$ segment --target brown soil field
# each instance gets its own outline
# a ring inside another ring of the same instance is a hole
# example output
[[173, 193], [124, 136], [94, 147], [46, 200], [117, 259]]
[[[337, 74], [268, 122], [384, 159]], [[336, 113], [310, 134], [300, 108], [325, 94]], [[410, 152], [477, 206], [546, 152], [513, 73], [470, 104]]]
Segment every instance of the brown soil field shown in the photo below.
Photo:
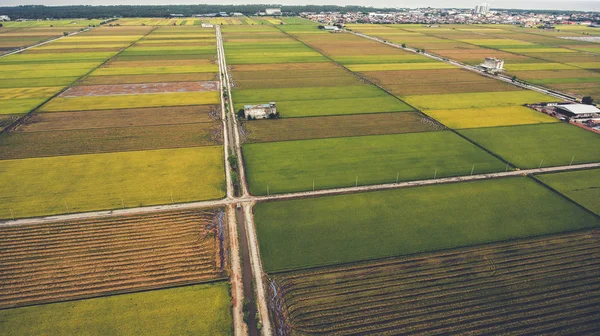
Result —
[[[146, 61], [124, 60], [119, 61], [111, 61], [103, 67], [140, 67], [163, 66], [170, 66], [174, 65], [173, 61], [166, 60]], [[177, 61], [176, 66], [190, 66], [208, 64], [214, 64], [217, 62], [215, 60], [203, 59], [198, 60], [181, 60]]]
[[19, 115], [0, 115], [0, 130], [4, 130], [7, 127], [13, 122], [19, 118]]
[[397, 113], [360, 114], [354, 115], [275, 119], [277, 120], [260, 120], [248, 121], [243, 124], [243, 131], [247, 138], [246, 142], [267, 142], [338, 137], [359, 136], [404, 133], [434, 131], [444, 129], [441, 125], [429, 118], [417, 112], [401, 112]]
[[322, 87], [345, 86], [353, 86], [362, 84], [359, 78], [347, 74], [343, 77], [321, 77], [307, 78], [285, 79], [242, 80], [235, 80], [233, 84], [236, 89], [250, 89], [273, 88], [310, 87]]
[[221, 122], [212, 123], [202, 123], [171, 125], [141, 126], [132, 127], [98, 128], [79, 130], [28, 132], [11, 132], [0, 134], [0, 160], [55, 156], [146, 150], [174, 148], [181, 148], [218, 145], [222, 143]]
[[178, 82], [201, 81], [213, 81], [217, 79], [218, 74], [212, 73], [185, 73], [183, 74], [163, 74], [133, 75], [96, 76], [88, 76], [83, 79], [80, 84], [85, 85], [99, 85], [118, 84], [151, 83]]
[[387, 84], [382, 86], [395, 95], [402, 96], [412, 95], [431, 94], [463, 93], [474, 92], [486, 92], [509, 91], [518, 91], [519, 88], [499, 81], [483, 79], [479, 81], [465, 81], [467, 82], [451, 81], [445, 82], [441, 81], [436, 83], [407, 85], [406, 84], [394, 85]]
[[558, 78], [576, 78], [580, 77], [584, 78], [591, 77], [599, 77], [600, 73], [594, 71], [586, 70], [540, 70], [538, 71], [516, 71], [510, 72], [520, 77], [526, 79], [535, 79]]
[[0, 307], [4, 308], [129, 292], [145, 289], [195, 283], [217, 279], [225, 276], [223, 236], [227, 233], [221, 231], [223, 216], [219, 210], [196, 210], [191, 211], [163, 213], [19, 226], [2, 228], [0, 239]]
[[218, 82], [212, 81], [204, 81], [200, 82], [178, 82], [156, 83], [123, 84], [109, 85], [82, 85], [69, 88], [60, 95], [62, 97], [101, 96], [135, 94], [171, 93], [169, 92], [201, 92], [216, 91], [219, 89]]
[[340, 69], [339, 66], [329, 62], [323, 62], [319, 63], [295, 63], [273, 64], [254, 64], [234, 65], [230, 66], [233, 73], [247, 71], [271, 71], [276, 70], [282, 71], [305, 70], [333, 70]]
[[594, 98], [594, 100], [600, 99], [600, 83], [596, 82], [591, 83], [575, 83], [555, 84], [551, 84], [547, 86], [561, 91], [566, 92], [579, 97], [586, 96], [590, 96]]
[[26, 132], [49, 131], [121, 127], [165, 125], [196, 123], [214, 123], [220, 119], [219, 107], [215, 105], [199, 105], [195, 106], [142, 108], [131, 109], [66, 112], [44, 113], [34, 114], [22, 122], [14, 131], [21, 132]]
[[582, 62], [600, 62], [600, 56], [591, 55], [582, 53], [543, 53], [534, 56], [553, 62], [563, 63]]
[[441, 79], [453, 82], [480, 82], [486, 78], [482, 76], [465, 70], [457, 69], [439, 69], [435, 70], [422, 70], [400, 71], [370, 71], [361, 74], [375, 83], [382, 85], [397, 84], [408, 84], [412, 85], [427, 84], [434, 84], [439, 83]]
[[181, 42], [175, 43], [171, 42], [159, 43], [136, 43], [135, 46], [136, 47], [142, 48], [147, 47], [169, 47], [190, 46], [196, 47], [203, 46], [214, 46], [216, 42], [217, 41], [205, 42], [187, 42], [190, 40], [183, 40], [182, 38]]
[[495, 335], [594, 335], [600, 333], [600, 243], [600, 231], [590, 231], [499, 243], [457, 250], [452, 250], [403, 258], [395, 258], [294, 272], [272, 274], [270, 291], [277, 294], [270, 304], [277, 330], [282, 330], [285, 335]]
[[434, 53], [440, 56], [459, 61], [476, 60], [480, 63], [484, 63], [485, 57], [497, 57], [505, 60], [509, 60], [509, 62], [518, 63], [538, 62], [540, 61], [526, 56], [509, 53], [501, 51], [485, 49], [471, 49], [467, 51], [459, 49], [441, 49], [439, 50], [435, 50]]

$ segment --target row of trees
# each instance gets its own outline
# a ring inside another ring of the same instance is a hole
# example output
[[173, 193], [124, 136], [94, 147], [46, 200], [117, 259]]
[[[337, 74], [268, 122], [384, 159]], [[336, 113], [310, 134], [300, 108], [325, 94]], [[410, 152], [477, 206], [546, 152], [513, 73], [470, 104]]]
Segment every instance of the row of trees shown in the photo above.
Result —
[[[13, 19], [79, 18], [95, 18], [124, 17], [166, 17], [172, 14], [182, 14], [185, 16], [191, 16], [195, 14], [205, 14], [223, 12], [239, 12], [244, 14], [251, 15], [271, 7], [276, 7], [279, 5], [269, 5], [251, 4], [249, 5], [142, 5], [137, 6], [127, 5], [105, 6], [89, 6], [85, 5], [67, 6], [55, 6], [29, 5], [10, 7], [0, 7], [0, 14], [7, 15]], [[297, 6], [283, 5], [281, 8], [283, 12], [293, 15], [303, 12], [319, 12], [323, 11], [354, 12], [361, 11], [365, 12], [380, 11], [392, 11], [395, 9], [387, 8], [376, 8], [360, 6], [313, 5]]]

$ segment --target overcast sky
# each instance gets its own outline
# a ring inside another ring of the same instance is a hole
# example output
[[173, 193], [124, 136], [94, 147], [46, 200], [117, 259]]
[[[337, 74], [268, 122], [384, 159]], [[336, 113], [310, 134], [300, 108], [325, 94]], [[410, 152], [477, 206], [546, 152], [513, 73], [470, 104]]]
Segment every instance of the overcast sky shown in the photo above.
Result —
[[[485, 1], [495, 8], [549, 9], [575, 10], [588, 11], [600, 11], [600, 0], [486, 0], [456, 0], [452, 1], [436, 0], [320, 0], [226, 0], [221, 1], [215, 0], [211, 0], [206, 3], [217, 4], [228, 4], [269, 3], [269, 2], [281, 4], [324, 4], [347, 5], [359, 5], [379, 7], [407, 7], [411, 8], [428, 6], [433, 7], [445, 7], [470, 8]], [[76, 5], [80, 4], [93, 5], [136, 5], [151, 4], [155, 5], [176, 4], [202, 4], [195, 0], [84, 0], [0, 0], [0, 6], [9, 6], [33, 4], [40, 5]]]

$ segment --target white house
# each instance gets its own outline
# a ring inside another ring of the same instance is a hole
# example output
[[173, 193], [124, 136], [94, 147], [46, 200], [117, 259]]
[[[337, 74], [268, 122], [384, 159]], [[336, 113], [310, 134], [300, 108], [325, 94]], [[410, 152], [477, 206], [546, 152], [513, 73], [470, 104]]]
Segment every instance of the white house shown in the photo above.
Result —
[[266, 8], [265, 11], [266, 15], [275, 16], [283, 15], [282, 14], [282, 12], [280, 8]]
[[0, 21], [11, 21], [11, 18], [10, 20], [9, 16], [5, 15], [0, 15]]
[[214, 27], [213, 24], [203, 23], [201, 25], [202, 28], [212, 28]]
[[253, 119], [264, 119], [269, 118], [269, 115], [277, 113], [276, 108], [276, 102], [271, 102], [267, 104], [249, 105], [244, 105], [244, 113], [246, 118], [250, 119], [250, 117]]
[[504, 64], [504, 60], [499, 59], [494, 57], [486, 57], [484, 63], [480, 65], [484, 70], [493, 71], [502, 71], [503, 69]]

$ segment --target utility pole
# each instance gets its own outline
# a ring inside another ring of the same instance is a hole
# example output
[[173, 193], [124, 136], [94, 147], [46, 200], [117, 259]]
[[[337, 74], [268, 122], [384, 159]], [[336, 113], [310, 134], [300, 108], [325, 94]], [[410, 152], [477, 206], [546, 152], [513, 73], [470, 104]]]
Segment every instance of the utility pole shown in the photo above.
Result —
[[540, 162], [538, 169], [541, 169], [542, 165], [544, 161], [544, 158], [542, 158], [542, 160]]
[[397, 172], [396, 181], [396, 185], [398, 183], [399, 179], [399, 172]]
[[124, 206], [124, 201], [122, 197], [120, 199], [121, 201], [122, 209], [126, 208]]
[[471, 170], [471, 174], [469, 175], [473, 175], [475, 165], [473, 165]]
[[13, 220], [15, 220], [15, 218], [13, 213], [12, 208], [9, 208], [10, 213]]
[[356, 188], [358, 184], [358, 176], [356, 176], [355, 185]]
[[437, 175], [437, 169], [435, 169], [434, 175], [434, 179], [436, 179]]
[[573, 156], [570, 162], [569, 166], [571, 166], [574, 160], [574, 157], [576, 156]]
[[312, 189], [314, 193], [315, 190], [315, 180], [313, 180], [313, 186]]

